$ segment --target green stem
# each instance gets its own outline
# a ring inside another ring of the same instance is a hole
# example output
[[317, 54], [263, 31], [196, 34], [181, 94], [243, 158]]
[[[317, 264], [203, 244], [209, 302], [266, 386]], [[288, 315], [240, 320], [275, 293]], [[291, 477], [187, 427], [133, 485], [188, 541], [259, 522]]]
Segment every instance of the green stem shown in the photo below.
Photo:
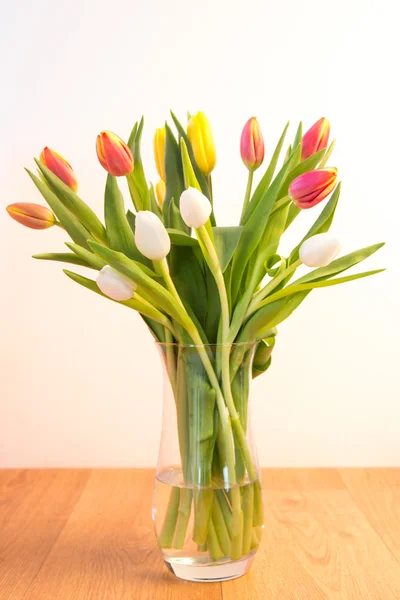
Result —
[[174, 539], [173, 544], [174, 549], [182, 549], [185, 541], [187, 528], [191, 512], [192, 496], [192, 490], [187, 488], [180, 488], [180, 499]]
[[241, 503], [241, 494], [239, 486], [236, 486], [231, 489], [232, 515], [232, 525], [231, 548], [231, 559], [236, 560], [240, 558], [242, 554], [243, 536], [243, 513]]
[[244, 517], [243, 532], [243, 546], [242, 551], [244, 556], [250, 552], [252, 535], [253, 529], [253, 519], [254, 497], [254, 488], [252, 484], [243, 486], [242, 491], [242, 500]]
[[231, 551], [231, 541], [230, 534], [227, 527], [221, 508], [217, 495], [214, 493], [213, 501], [212, 514], [212, 519], [219, 543], [222, 551], [225, 556], [229, 556]]
[[176, 524], [178, 516], [178, 512], [180, 499], [180, 489], [177, 487], [173, 487], [170, 496], [162, 529], [160, 535], [158, 539], [159, 546], [162, 548], [168, 548], [172, 547]]
[[173, 343], [173, 337], [170, 331], [165, 327], [166, 350], [166, 354], [167, 370], [173, 391], [174, 391], [174, 397], [176, 394], [175, 390], [176, 382], [176, 362]]
[[168, 289], [172, 295], [176, 300], [180, 306], [184, 308], [182, 300], [177, 291], [169, 272], [168, 266], [166, 258], [165, 258], [157, 262], [158, 267], [164, 279]]
[[240, 223], [242, 223], [245, 214], [250, 200], [251, 193], [253, 180], [254, 172], [253, 170], [249, 170], [247, 183], [244, 201], [240, 220]]
[[223, 553], [219, 544], [217, 536], [214, 525], [212, 521], [210, 521], [210, 525], [208, 535], [208, 543], [210, 555], [212, 559], [217, 560], [223, 557]]

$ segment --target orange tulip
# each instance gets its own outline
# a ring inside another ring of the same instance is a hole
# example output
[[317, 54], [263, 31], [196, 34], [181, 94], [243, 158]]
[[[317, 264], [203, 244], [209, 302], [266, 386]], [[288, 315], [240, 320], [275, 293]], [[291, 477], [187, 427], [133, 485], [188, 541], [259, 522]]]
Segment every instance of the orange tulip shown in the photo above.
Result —
[[56, 224], [56, 220], [54, 214], [46, 207], [31, 203], [15, 203], [8, 206], [6, 209], [9, 215], [16, 221], [30, 228], [40, 230], [46, 229]]
[[40, 155], [40, 161], [55, 175], [75, 192], [78, 188], [78, 184], [76, 176], [71, 166], [61, 155], [47, 147], [45, 147]]
[[298, 208], [305, 209], [313, 207], [323, 200], [332, 192], [335, 187], [337, 178], [337, 169], [333, 167], [329, 168], [319, 169], [302, 174], [292, 181], [289, 187], [289, 195], [293, 202]]
[[132, 172], [134, 165], [134, 161], [132, 153], [128, 146], [117, 135], [110, 131], [103, 131], [97, 136], [96, 149], [99, 161], [105, 170], [110, 174], [114, 176], [126, 176]]
[[329, 121], [325, 118], [320, 118], [304, 135], [302, 141], [302, 161], [328, 146], [330, 131], [330, 126]]

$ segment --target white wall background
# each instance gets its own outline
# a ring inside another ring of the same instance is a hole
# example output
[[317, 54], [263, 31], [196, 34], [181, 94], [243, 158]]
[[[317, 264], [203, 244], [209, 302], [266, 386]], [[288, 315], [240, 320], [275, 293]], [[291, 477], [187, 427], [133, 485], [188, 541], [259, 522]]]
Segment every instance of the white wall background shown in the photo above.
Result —
[[[302, 117], [306, 127], [326, 115], [338, 140], [335, 162], [345, 185], [335, 224], [345, 252], [385, 239], [389, 244], [368, 262], [368, 268], [386, 266], [388, 271], [374, 278], [315, 292], [290, 320], [281, 326], [271, 370], [254, 384], [255, 426], [262, 465], [400, 465], [399, 311], [399, 219], [398, 32], [394, 0], [281, 1], [153, 0], [72, 0], [65, 2], [16, 0], [3, 6], [0, 37], [1, 76], [1, 138], [0, 283], [1, 288], [0, 466], [115, 466], [155, 464], [161, 419], [161, 371], [155, 347], [139, 317], [80, 288], [63, 275], [60, 265], [33, 261], [30, 254], [63, 249], [64, 235], [58, 230], [38, 232], [24, 229], [7, 217], [4, 207], [14, 201], [42, 201], [23, 171], [45, 144], [55, 148], [70, 160], [79, 177], [81, 195], [101, 213], [105, 174], [95, 158], [94, 143], [99, 129], [111, 129], [126, 137], [133, 122], [145, 112], [146, 124], [143, 152], [149, 178], [156, 179], [151, 150], [153, 131], [167, 116], [170, 107], [183, 119], [187, 111], [206, 110], [213, 127], [218, 150], [218, 167], [213, 176], [219, 223], [234, 224], [239, 216], [246, 175], [238, 154], [238, 140], [243, 123], [255, 113], [264, 130], [269, 155], [288, 117], [293, 124]], [[319, 211], [302, 215], [284, 243], [287, 251], [297, 242], [302, 231]]]

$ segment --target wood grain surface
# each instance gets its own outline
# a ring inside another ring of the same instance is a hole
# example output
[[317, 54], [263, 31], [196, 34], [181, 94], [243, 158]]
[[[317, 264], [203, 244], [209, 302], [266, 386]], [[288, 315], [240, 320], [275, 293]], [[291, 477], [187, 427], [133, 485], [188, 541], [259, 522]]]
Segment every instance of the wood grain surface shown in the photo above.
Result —
[[151, 519], [151, 500], [154, 474], [153, 470], [0, 470], [0, 600], [201, 600], [213, 600], [400, 600], [400, 469], [280, 469], [263, 471], [266, 523], [263, 541], [252, 570], [247, 576], [221, 584], [196, 584], [177, 580], [164, 566], [156, 545]]

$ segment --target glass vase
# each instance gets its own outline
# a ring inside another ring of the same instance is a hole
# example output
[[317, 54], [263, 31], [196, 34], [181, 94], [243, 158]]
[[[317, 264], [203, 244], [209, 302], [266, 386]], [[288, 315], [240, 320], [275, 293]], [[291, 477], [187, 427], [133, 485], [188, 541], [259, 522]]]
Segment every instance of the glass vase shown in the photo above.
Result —
[[264, 521], [261, 482], [251, 428], [249, 393], [255, 344], [243, 344], [203, 346], [157, 343], [164, 367], [163, 422], [153, 498], [153, 518], [158, 543], [167, 567], [179, 578], [194, 581], [223, 581], [244, 575], [250, 568], [260, 543]]

